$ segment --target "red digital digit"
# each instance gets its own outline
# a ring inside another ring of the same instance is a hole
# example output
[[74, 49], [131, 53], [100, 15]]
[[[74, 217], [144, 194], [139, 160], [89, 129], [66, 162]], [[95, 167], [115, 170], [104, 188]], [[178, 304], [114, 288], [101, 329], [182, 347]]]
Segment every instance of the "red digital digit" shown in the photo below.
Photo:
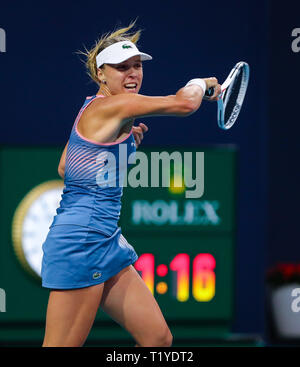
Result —
[[190, 259], [189, 255], [184, 253], [180, 253], [175, 256], [170, 264], [170, 269], [175, 272], [177, 272], [177, 286], [176, 297], [178, 301], [183, 302], [187, 301], [189, 297], [189, 275], [190, 263]]
[[141, 276], [144, 281], [152, 293], [153, 295], [154, 293], [154, 255], [149, 253], [145, 253], [140, 256], [134, 265], [137, 271], [141, 272]]
[[216, 279], [214, 270], [216, 265], [215, 258], [210, 254], [198, 254], [195, 258], [193, 262], [193, 279], [192, 290], [194, 298], [198, 301], [202, 302], [206, 302], [211, 300], [215, 295], [215, 279]]

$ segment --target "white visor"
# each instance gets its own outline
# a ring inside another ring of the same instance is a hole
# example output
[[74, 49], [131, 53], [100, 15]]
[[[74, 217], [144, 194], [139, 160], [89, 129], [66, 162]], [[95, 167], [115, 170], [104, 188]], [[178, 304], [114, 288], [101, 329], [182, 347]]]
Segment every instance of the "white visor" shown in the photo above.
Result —
[[139, 51], [135, 44], [129, 41], [120, 41], [109, 46], [99, 53], [96, 58], [97, 67], [99, 68], [104, 64], [118, 64], [134, 56], [141, 56], [141, 61], [150, 60], [153, 58], [149, 55]]

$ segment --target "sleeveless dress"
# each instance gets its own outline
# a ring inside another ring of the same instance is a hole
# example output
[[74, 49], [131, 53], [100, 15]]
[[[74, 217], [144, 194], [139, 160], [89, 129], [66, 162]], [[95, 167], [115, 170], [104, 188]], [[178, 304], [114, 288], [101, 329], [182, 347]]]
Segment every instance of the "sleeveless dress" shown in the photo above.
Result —
[[54, 289], [72, 289], [86, 287], [104, 282], [124, 268], [134, 263], [138, 257], [134, 249], [124, 238], [118, 225], [121, 209], [121, 200], [123, 192], [123, 183], [128, 167], [128, 158], [135, 154], [136, 148], [132, 131], [121, 141], [110, 143], [98, 143], [85, 138], [78, 132], [77, 125], [84, 110], [97, 98], [101, 98], [102, 96], [87, 97], [75, 121], [70, 136], [66, 156], [64, 188], [60, 205], [54, 218], [43, 246], [42, 274], [42, 287]]

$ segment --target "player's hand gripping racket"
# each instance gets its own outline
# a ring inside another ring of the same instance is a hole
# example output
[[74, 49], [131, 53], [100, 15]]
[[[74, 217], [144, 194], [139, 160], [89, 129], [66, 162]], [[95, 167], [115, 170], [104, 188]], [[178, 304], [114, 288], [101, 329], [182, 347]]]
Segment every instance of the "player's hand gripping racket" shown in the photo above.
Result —
[[[225, 130], [230, 129], [234, 124], [240, 112], [244, 99], [247, 89], [249, 78], [250, 72], [249, 65], [245, 62], [238, 62], [235, 66], [231, 71], [228, 76], [224, 82], [221, 86], [221, 93], [219, 96], [218, 105], [218, 109], [217, 118], [219, 127]], [[214, 93], [214, 88], [210, 88], [210, 89], [206, 91], [205, 96], [208, 97], [212, 96]]]

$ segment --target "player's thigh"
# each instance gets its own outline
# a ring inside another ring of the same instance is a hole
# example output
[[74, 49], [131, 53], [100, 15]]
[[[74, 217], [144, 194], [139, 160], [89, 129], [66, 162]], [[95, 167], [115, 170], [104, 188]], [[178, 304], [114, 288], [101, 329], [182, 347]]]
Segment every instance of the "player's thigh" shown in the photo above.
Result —
[[53, 290], [50, 292], [47, 310], [45, 336], [43, 346], [81, 346], [85, 341], [93, 324], [100, 302], [104, 286], [104, 284], [97, 285], [85, 288], [69, 290]]
[[133, 266], [129, 266], [112, 278], [105, 282], [103, 293], [100, 305], [105, 312], [128, 331], [138, 343], [143, 346], [156, 344], [157, 346], [171, 343], [172, 336], [160, 309], [154, 297], [142, 279]]

